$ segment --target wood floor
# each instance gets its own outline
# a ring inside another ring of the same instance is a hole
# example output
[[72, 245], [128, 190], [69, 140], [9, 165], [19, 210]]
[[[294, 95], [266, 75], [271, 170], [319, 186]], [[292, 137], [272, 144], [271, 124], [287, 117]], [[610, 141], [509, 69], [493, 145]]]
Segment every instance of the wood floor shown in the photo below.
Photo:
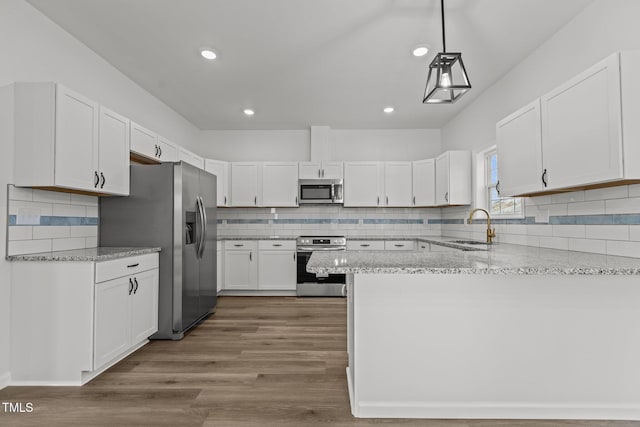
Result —
[[34, 413], [20, 414], [5, 414], [0, 405], [0, 426], [258, 426], [262, 427], [355, 426], [488, 427], [493, 426], [534, 427], [571, 426], [589, 427], [602, 426], [621, 427], [640, 426], [637, 422], [438, 420], [355, 419], [350, 414], [345, 373], [346, 361], [346, 304], [344, 299], [332, 298], [223, 297], [219, 299], [217, 313], [197, 327], [183, 341], [154, 341], [83, 387], [9, 387], [0, 391], [0, 402], [33, 402]]

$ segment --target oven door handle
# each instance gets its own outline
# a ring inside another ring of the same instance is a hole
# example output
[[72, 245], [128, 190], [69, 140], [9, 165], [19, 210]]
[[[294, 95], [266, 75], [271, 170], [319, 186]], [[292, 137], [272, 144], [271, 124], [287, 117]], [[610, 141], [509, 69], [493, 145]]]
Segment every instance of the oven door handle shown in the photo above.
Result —
[[343, 247], [341, 248], [333, 248], [313, 247], [302, 247], [300, 246], [296, 248], [297, 252], [304, 252], [325, 251], [344, 251], [347, 249]]

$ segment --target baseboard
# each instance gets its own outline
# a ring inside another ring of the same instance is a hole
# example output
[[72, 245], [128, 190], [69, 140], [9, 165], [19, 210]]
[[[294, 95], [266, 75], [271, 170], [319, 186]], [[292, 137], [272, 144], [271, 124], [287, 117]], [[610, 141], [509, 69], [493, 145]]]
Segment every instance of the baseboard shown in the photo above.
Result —
[[129, 349], [115, 358], [110, 361], [102, 367], [96, 370], [87, 372], [88, 371], [82, 371], [82, 380], [81, 384], [75, 384], [78, 385], [84, 385], [92, 380], [116, 364], [135, 352], [141, 348], [149, 342], [149, 340], [144, 340], [137, 345]]
[[347, 366], [346, 371], [347, 383], [348, 387], [348, 391], [350, 402], [350, 407], [352, 415], [356, 416], [355, 407], [356, 409], [355, 403], [355, 399], [353, 385], [353, 380], [351, 376], [351, 371], [349, 366]]
[[10, 385], [11, 383], [11, 373], [9, 372], [3, 373], [5, 374], [0, 375], [0, 390]]
[[248, 290], [221, 290], [218, 294], [218, 296], [296, 296], [296, 290]]
[[538, 419], [575, 420], [620, 420], [635, 421], [640, 420], [640, 405], [624, 404], [585, 404], [579, 403], [557, 404], [535, 403], [522, 402], [513, 404], [504, 402], [485, 402], [461, 404], [438, 402], [427, 403], [417, 402], [359, 402], [355, 407], [358, 418], [413, 418], [436, 419]]

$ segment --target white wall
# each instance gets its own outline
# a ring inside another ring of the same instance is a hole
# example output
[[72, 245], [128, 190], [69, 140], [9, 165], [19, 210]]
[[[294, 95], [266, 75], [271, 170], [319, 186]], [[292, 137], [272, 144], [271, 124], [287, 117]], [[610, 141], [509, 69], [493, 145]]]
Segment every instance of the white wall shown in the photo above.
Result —
[[[178, 143], [198, 153], [196, 142], [199, 130], [167, 106], [134, 83], [80, 42], [67, 33], [23, 0], [0, 0], [0, 88], [16, 81], [54, 81], [59, 82], [116, 111]], [[7, 122], [6, 89], [0, 89], [0, 141], [0, 216], [6, 219], [6, 191], [13, 172], [13, 159], [11, 118]], [[4, 253], [0, 260], [0, 389], [9, 372], [10, 264], [4, 260]], [[6, 245], [6, 226], [0, 228], [0, 242], [3, 252]]]
[[480, 96], [442, 129], [443, 146], [447, 149], [477, 149], [489, 146], [495, 141], [495, 123], [509, 114], [552, 89], [615, 51], [629, 49], [640, 49], [640, 26], [637, 21], [640, 14], [640, 0], [596, 0], [524, 60]]
[[[441, 152], [440, 129], [397, 129], [351, 130], [330, 129], [329, 146], [330, 158], [334, 160], [414, 160], [434, 157]], [[252, 130], [248, 131], [236, 130], [225, 130], [223, 131], [205, 131], [201, 132], [198, 152], [209, 158], [231, 161], [267, 161], [272, 160], [295, 161], [308, 161], [310, 157], [310, 130]]]
[[341, 130], [337, 129], [331, 131], [330, 144], [330, 156], [336, 160], [417, 160], [435, 157], [441, 153], [441, 138], [439, 129], [383, 129], [361, 130]]
[[210, 130], [200, 132], [198, 152], [207, 158], [231, 161], [304, 161], [309, 159], [310, 153], [310, 130]]

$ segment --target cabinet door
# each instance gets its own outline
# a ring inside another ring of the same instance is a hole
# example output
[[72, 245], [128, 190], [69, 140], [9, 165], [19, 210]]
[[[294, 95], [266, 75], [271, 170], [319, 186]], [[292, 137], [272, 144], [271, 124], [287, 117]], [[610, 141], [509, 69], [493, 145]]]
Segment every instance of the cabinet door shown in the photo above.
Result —
[[262, 206], [275, 207], [294, 207], [298, 206], [298, 164], [294, 162], [265, 162], [262, 166]]
[[131, 301], [131, 344], [136, 344], [145, 340], [158, 330], [158, 290], [159, 282], [158, 269], [152, 269], [133, 276], [134, 288], [130, 297]]
[[217, 286], [217, 292], [219, 293], [222, 288], [223, 290], [223, 265], [222, 261], [223, 257], [222, 246], [221, 242], [217, 242], [216, 260], [217, 266], [217, 276], [216, 280]]
[[109, 110], [100, 106], [99, 137], [99, 172], [101, 180], [99, 187], [101, 191], [112, 194], [121, 195], [129, 195], [129, 167], [130, 163], [129, 158], [130, 145], [129, 141], [130, 133], [130, 123], [128, 119]]
[[259, 192], [258, 186], [259, 164], [251, 162], [235, 162], [231, 164], [231, 206], [250, 207], [259, 206], [261, 201], [258, 198]]
[[619, 54], [614, 54], [541, 98], [542, 122], [542, 144], [543, 166], [546, 170], [547, 189], [553, 189], [609, 181], [622, 177], [621, 103]]
[[228, 206], [228, 182], [229, 164], [226, 162], [206, 159], [205, 164], [205, 170], [211, 174], [216, 175], [217, 181], [217, 206]]
[[204, 159], [201, 157], [183, 148], [179, 148], [178, 157], [180, 161], [183, 161], [200, 169], [204, 169]]
[[435, 205], [435, 159], [429, 159], [421, 161], [413, 162], [412, 173], [413, 205], [418, 206], [431, 206]]
[[317, 179], [321, 178], [321, 162], [299, 162], [299, 179]]
[[257, 288], [257, 253], [253, 250], [247, 249], [245, 250], [226, 250], [224, 256], [224, 272], [225, 276], [224, 285], [224, 289], [249, 290]]
[[496, 124], [497, 150], [499, 165], [499, 172], [500, 194], [504, 196], [512, 196], [531, 193], [543, 190], [543, 183], [541, 178], [543, 173], [542, 155], [540, 101], [539, 99], [506, 117]]
[[130, 150], [135, 153], [153, 160], [159, 162], [161, 153], [159, 144], [158, 143], [158, 136], [153, 132], [141, 126], [134, 122], [131, 122], [130, 127]]
[[96, 284], [95, 289], [94, 334], [94, 371], [123, 352], [129, 347], [130, 339], [130, 309], [131, 299], [128, 291], [132, 288], [128, 276]]
[[158, 154], [156, 157], [163, 162], [174, 162], [178, 161], [178, 150], [176, 145], [160, 136], [159, 135], [157, 140], [158, 150]]
[[344, 179], [344, 206], [354, 207], [381, 206], [381, 192], [383, 173], [381, 162], [346, 162], [344, 165], [345, 178]]
[[321, 175], [323, 179], [343, 179], [343, 162], [323, 162], [321, 166]]
[[449, 205], [449, 153], [445, 153], [436, 158], [436, 205]]
[[280, 290], [296, 290], [296, 276], [297, 268], [295, 251], [282, 251], [274, 250], [272, 251], [259, 251], [259, 270], [258, 279], [259, 289]]
[[92, 191], [97, 191], [96, 179], [98, 172], [98, 136], [99, 108], [98, 104], [58, 84], [56, 91], [55, 166], [55, 182], [56, 186]]
[[412, 166], [411, 162], [385, 162], [384, 167], [385, 206], [396, 207], [401, 207], [412, 206], [412, 197], [413, 193], [412, 186]]

